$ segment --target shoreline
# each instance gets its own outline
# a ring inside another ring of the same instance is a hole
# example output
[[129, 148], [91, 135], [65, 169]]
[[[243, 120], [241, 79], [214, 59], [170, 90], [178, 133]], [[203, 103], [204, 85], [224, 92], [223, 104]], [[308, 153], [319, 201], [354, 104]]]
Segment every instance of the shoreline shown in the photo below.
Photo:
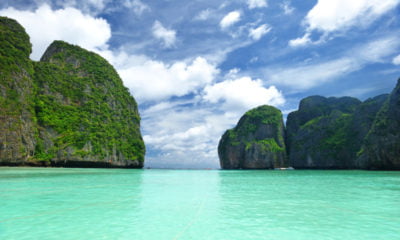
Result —
[[104, 169], [118, 169], [125, 170], [129, 169], [146, 170], [177, 170], [188, 171], [186, 170], [195, 171], [222, 171], [226, 172], [233, 171], [242, 171], [246, 172], [255, 171], [361, 171], [376, 172], [380, 171], [393, 172], [400, 172], [400, 170], [396, 169], [342, 169], [332, 168], [328, 169], [316, 168], [286, 168], [264, 169], [233, 169], [211, 168], [153, 168], [145, 167], [141, 168], [125, 167], [92, 167], [76, 166], [72, 167], [62, 166], [50, 166], [28, 165], [0, 165], [0, 169], [9, 168], [25, 168], [40, 169], [40, 168], [44, 169], [48, 168], [49, 169]]

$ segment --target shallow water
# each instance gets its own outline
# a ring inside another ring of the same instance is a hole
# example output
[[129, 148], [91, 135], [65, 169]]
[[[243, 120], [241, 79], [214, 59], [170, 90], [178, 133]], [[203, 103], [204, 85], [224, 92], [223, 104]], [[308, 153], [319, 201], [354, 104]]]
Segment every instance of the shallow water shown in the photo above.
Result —
[[357, 240], [400, 239], [400, 172], [334, 171], [253, 171], [153, 170], [22, 168], [0, 168], [0, 239], [72, 239], [152, 239], [213, 239], [217, 240], [252, 239], [306, 240], [345, 239]]

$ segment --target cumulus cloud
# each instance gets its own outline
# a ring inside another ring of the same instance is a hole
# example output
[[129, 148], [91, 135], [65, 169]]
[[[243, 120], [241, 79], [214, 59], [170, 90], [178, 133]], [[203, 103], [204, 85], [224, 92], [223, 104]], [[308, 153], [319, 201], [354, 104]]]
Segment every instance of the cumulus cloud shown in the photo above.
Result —
[[281, 92], [273, 86], [267, 88], [263, 86], [262, 81], [258, 79], [254, 80], [249, 77], [236, 78], [238, 70], [234, 69], [226, 77], [236, 77], [216, 84], [210, 83], [204, 90], [201, 98], [166, 100], [157, 103], [141, 112], [144, 138], [146, 145], [150, 150], [147, 155], [145, 164], [149, 167], [174, 167], [183, 168], [187, 167], [191, 168], [195, 167], [219, 168], [217, 149], [218, 141], [226, 129], [233, 127], [243, 113], [254, 107], [265, 104], [280, 106], [284, 104], [285, 100]]
[[[220, 76], [217, 66], [223, 60], [211, 62], [209, 57], [196, 57], [190, 60], [167, 63], [160, 60], [155, 60], [147, 56], [128, 53], [124, 48], [112, 49], [106, 44], [111, 35], [110, 25], [104, 19], [92, 16], [74, 8], [70, 6], [63, 9], [53, 10], [48, 5], [44, 5], [35, 10], [27, 11], [21, 11], [11, 8], [1, 10], [0, 14], [17, 19], [27, 30], [30, 35], [33, 46], [33, 59], [39, 59], [45, 49], [53, 40], [57, 39], [76, 44], [98, 53], [104, 57], [116, 68], [124, 83], [141, 105], [142, 129], [148, 152], [145, 165], [153, 167], [219, 167], [217, 151], [218, 140], [224, 131], [234, 125], [242, 114], [251, 107], [263, 104], [278, 105], [285, 101], [282, 95], [275, 87], [263, 87], [261, 80], [255, 80], [248, 78], [237, 78], [238, 70], [232, 70], [228, 76]], [[163, 26], [160, 22], [156, 21], [153, 26], [153, 35], [162, 42], [166, 48], [173, 46], [176, 40], [176, 32]], [[137, 8], [137, 15], [149, 9], [143, 7], [140, 11], [139, 1], [126, 1], [125, 7]], [[247, 43], [240, 42], [220, 49], [224, 56], [229, 52]], [[107, 4], [108, 0], [90, 0], [91, 5], [102, 8]], [[265, 27], [255, 28], [252, 37], [257, 38], [265, 33]], [[236, 19], [226, 20], [226, 26], [230, 26], [240, 20], [240, 11]], [[215, 85], [216, 78], [233, 78]], [[232, 91], [238, 96], [229, 96], [227, 89]]]
[[397, 56], [393, 58], [392, 63], [395, 65], [400, 65], [400, 55], [397, 55]]
[[[339, 0], [334, 1], [328, 0], [318, 0], [317, 4], [310, 10], [304, 20], [304, 24], [306, 25], [306, 32], [303, 37], [290, 41], [292, 42], [291, 46], [305, 45], [310, 43], [309, 34], [314, 31], [322, 32], [325, 36], [331, 33], [345, 31], [355, 26], [366, 26], [387, 12], [395, 8], [400, 2], [400, 0], [353, 0], [355, 1]], [[295, 44], [300, 43], [302, 44]]]
[[399, 0], [356, 0], [352, 1], [342, 0], [333, 1], [329, 0], [319, 0], [317, 4], [308, 13], [305, 20], [310, 30], [319, 30], [329, 32], [336, 31], [356, 25], [370, 22], [381, 15], [394, 8], [399, 2]]
[[153, 25], [152, 32], [153, 30], [153, 36], [157, 38], [158, 39], [162, 40], [165, 48], [169, 48], [174, 46], [176, 39], [176, 31], [174, 30], [165, 28], [159, 21], [155, 21]]
[[[173, 96], [183, 96], [187, 94], [192, 93], [210, 83], [214, 80], [215, 76], [218, 72], [217, 68], [202, 57], [198, 57], [190, 63], [182, 62], [177, 62], [171, 65], [168, 65], [162, 62], [149, 59], [135, 60], [136, 56], [132, 56], [126, 59], [125, 58], [123, 65], [119, 62], [118, 71], [127, 87], [131, 89], [135, 96], [137, 98], [141, 101], [152, 101], [170, 98]], [[119, 60], [113, 60], [116, 62]]]
[[106, 47], [107, 42], [111, 36], [111, 29], [107, 21], [101, 18], [97, 18], [84, 14], [80, 11], [74, 8], [68, 8], [56, 10], [52, 10], [49, 5], [43, 5], [34, 11], [22, 11], [10, 8], [0, 10], [0, 15], [4, 15], [15, 19], [22, 24], [30, 36], [33, 47], [33, 51], [31, 55], [31, 59], [38, 60], [53, 40], [63, 40], [73, 44], [76, 44], [86, 49], [93, 50]]
[[271, 28], [271, 27], [266, 24], [264, 24], [256, 28], [251, 28], [249, 31], [249, 35], [253, 40], [257, 41], [261, 39], [261, 37], [270, 32]]
[[[284, 102], [284, 98], [275, 87], [263, 88], [259, 80], [255, 80], [245, 77], [246, 78], [230, 80], [224, 83], [210, 85], [205, 96], [208, 98], [201, 101], [192, 100], [192, 102], [184, 100], [161, 102], [141, 112], [142, 120], [147, 124], [142, 124], [143, 128], [144, 138], [146, 145], [152, 152], [148, 152], [145, 164], [150, 167], [174, 167], [183, 168], [187, 167], [191, 168], [195, 167], [219, 168], [218, 154], [217, 151], [218, 141], [226, 129], [232, 128], [242, 115], [251, 108], [257, 106], [264, 104], [280, 105]], [[250, 93], [238, 96], [237, 98], [229, 96], [241, 91], [238, 89], [243, 89], [247, 92], [254, 91], [253, 94], [260, 95], [258, 99], [248, 100]], [[228, 94], [229, 90], [235, 91]], [[178, 163], [176, 159], [180, 159]]]
[[230, 12], [226, 15], [224, 17], [220, 22], [220, 27], [223, 29], [225, 29], [233, 25], [239, 21], [240, 21], [241, 15], [242, 14], [238, 11], [234, 11]]
[[249, 109], [260, 105], [267, 104], [277, 106], [283, 105], [285, 101], [281, 92], [277, 90], [275, 86], [272, 86], [268, 88], [264, 87], [262, 82], [259, 78], [254, 80], [249, 77], [244, 77], [236, 79], [228, 80], [209, 86], [205, 87], [205, 95], [203, 96], [204, 100], [211, 103], [215, 103], [222, 102], [226, 109], [229, 110], [239, 109], [242, 110]]
[[[214, 84], [211, 83], [204, 89], [202, 98], [198, 98], [173, 100], [167, 100], [160, 102], [141, 112], [144, 138], [146, 145], [150, 150], [147, 155], [145, 163], [147, 167], [208, 168], [219, 168], [219, 164], [217, 150], [218, 141], [226, 129], [233, 127], [243, 113], [254, 107], [265, 104], [280, 106], [285, 102], [284, 95], [273, 86], [267, 88], [263, 86], [262, 81], [258, 79], [254, 80], [249, 77], [230, 79]], [[239, 70], [235, 69], [225, 77], [235, 77]]]
[[[231, 127], [238, 120], [238, 116], [233, 116], [215, 112], [205, 105], [197, 106], [196, 108], [190, 107], [184, 107], [189, 104], [185, 102], [174, 104], [168, 103], [169, 107], [158, 111], [157, 114], [143, 111], [141, 115], [145, 119], [146, 123], [143, 128], [145, 144], [155, 152], [148, 152], [145, 164], [150, 167], [171, 167], [186, 168], [184, 167], [194, 168], [198, 167], [203, 168], [219, 168], [219, 164], [217, 152], [218, 141], [220, 137], [226, 129]], [[153, 129], [161, 129], [156, 131]]]
[[248, 0], [247, 2], [249, 9], [259, 8], [266, 7], [268, 6], [267, 1], [268, 0]]

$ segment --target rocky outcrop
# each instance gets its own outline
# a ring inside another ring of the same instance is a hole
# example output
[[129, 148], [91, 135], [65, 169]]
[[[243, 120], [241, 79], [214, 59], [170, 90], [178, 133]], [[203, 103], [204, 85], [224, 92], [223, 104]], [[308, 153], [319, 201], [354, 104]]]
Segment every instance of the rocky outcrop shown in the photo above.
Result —
[[347, 97], [339, 98], [310, 97], [301, 101], [299, 110], [289, 114], [287, 122], [287, 138], [289, 161], [291, 166], [300, 169], [351, 169], [358, 168], [358, 164], [357, 155], [360, 150], [362, 143], [372, 124], [378, 111], [386, 99], [388, 95], [382, 95], [372, 99], [369, 99], [362, 103], [358, 99]]
[[[247, 112], [240, 120], [235, 128], [227, 131], [221, 138], [218, 151], [222, 169], [263, 169], [289, 166], [299, 169], [375, 169], [400, 170], [400, 79], [398, 84], [391, 94], [385, 94], [368, 99], [363, 102], [355, 98], [347, 97], [337, 98], [333, 97], [311, 96], [300, 101], [299, 110], [293, 112], [288, 115], [285, 134], [279, 110], [266, 106], [260, 107]], [[289, 160], [286, 162], [286, 156], [282, 150], [286, 151]], [[285, 135], [285, 142], [280, 141]]]
[[269, 169], [287, 166], [287, 162], [284, 139], [284, 126], [281, 112], [277, 109], [273, 107], [264, 105], [249, 111], [240, 119], [236, 127], [225, 132], [220, 141], [218, 147], [218, 152], [220, 160], [221, 168], [226, 169]]
[[355, 158], [360, 154], [360, 150], [365, 138], [370, 130], [377, 115], [377, 114], [387, 100], [390, 94], [384, 94], [365, 100], [361, 105], [357, 107], [353, 114], [353, 116], [350, 125], [350, 129], [353, 129], [352, 133], [355, 135], [351, 136], [348, 136], [355, 139], [354, 144], [356, 144], [356, 148], [358, 152], [354, 158]]
[[333, 111], [339, 111], [346, 114], [353, 113], [356, 108], [361, 104], [361, 101], [355, 98], [350, 97], [346, 97], [338, 98], [332, 97], [328, 98], [320, 96], [311, 96], [301, 100], [299, 106], [299, 110], [289, 113], [287, 119], [286, 125], [287, 133], [287, 137], [286, 142], [289, 153], [292, 145], [292, 139], [297, 133], [301, 127], [311, 120], [315, 119], [319, 117], [326, 116], [330, 115]]
[[359, 153], [358, 164], [360, 168], [375, 170], [400, 170], [400, 80], [399, 78], [397, 85], [378, 113]]
[[27, 162], [34, 154], [37, 132], [36, 124], [34, 120], [34, 108], [32, 104], [34, 98], [33, 65], [29, 58], [31, 51], [31, 45], [29, 41], [29, 37], [21, 26], [14, 20], [8, 18], [0, 17], [0, 115], [0, 164], [15, 165]]
[[98, 55], [76, 46], [60, 41], [56, 41], [51, 44], [43, 56], [40, 62], [33, 62], [28, 59], [31, 49], [29, 38], [22, 27], [16, 21], [6, 18], [0, 18], [1, 41], [0, 68], [1, 73], [0, 92], [0, 107], [2, 111], [0, 122], [0, 165], [45, 165], [75, 167], [143, 167], [145, 148], [140, 132], [140, 119], [136, 102], [125, 87], [114, 68], [104, 59]]

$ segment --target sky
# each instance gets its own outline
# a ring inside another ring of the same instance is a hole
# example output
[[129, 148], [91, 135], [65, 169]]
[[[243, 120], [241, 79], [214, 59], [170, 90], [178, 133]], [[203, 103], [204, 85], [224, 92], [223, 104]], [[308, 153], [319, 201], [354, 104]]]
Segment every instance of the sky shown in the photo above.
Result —
[[296, 110], [301, 99], [310, 95], [335, 96], [353, 96], [362, 100], [384, 93], [389, 93], [394, 87], [400, 74], [400, 0], [182, 0], [11, 0], [0, 0], [0, 15], [16, 19], [23, 25], [30, 36], [33, 47], [31, 58], [38, 61], [52, 40], [63, 40], [95, 52], [107, 59], [117, 70], [125, 85], [138, 102], [141, 116], [141, 130], [147, 149], [145, 167], [162, 168], [219, 168], [217, 148], [220, 137], [228, 129], [233, 127], [245, 112], [257, 106], [267, 104], [279, 108], [286, 117], [289, 112]]

